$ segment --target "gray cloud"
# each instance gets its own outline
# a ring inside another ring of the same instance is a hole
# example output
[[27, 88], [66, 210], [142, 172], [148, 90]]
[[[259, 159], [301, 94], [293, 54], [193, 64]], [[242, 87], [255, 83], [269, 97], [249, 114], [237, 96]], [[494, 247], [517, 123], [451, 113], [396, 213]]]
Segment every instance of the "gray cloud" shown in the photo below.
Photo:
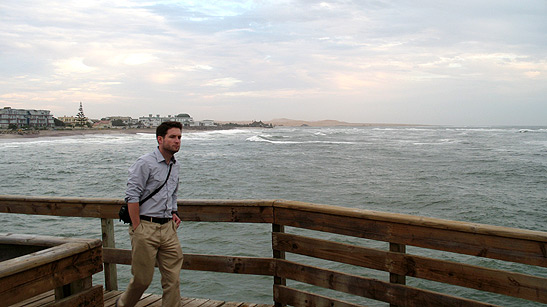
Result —
[[547, 59], [546, 51], [547, 5], [544, 1], [515, 2], [511, 1], [323, 1], [232, 1], [228, 2], [134, 1], [111, 2], [103, 1], [7, 1], [0, 2], [0, 65], [0, 104], [11, 107], [51, 109], [56, 116], [75, 114], [80, 100], [89, 116], [165, 114], [189, 113], [198, 119], [243, 120], [283, 117], [313, 120], [334, 119], [357, 122], [386, 122], [475, 125], [496, 124], [546, 125]]

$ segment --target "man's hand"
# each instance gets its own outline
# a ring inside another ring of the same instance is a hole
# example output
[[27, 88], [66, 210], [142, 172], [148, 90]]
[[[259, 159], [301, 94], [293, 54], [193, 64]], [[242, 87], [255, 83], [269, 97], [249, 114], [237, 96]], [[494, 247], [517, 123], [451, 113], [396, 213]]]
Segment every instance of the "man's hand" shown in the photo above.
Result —
[[131, 219], [132, 223], [133, 230], [135, 230], [138, 226], [140, 223], [140, 210], [139, 203], [128, 203], [129, 214]]
[[177, 227], [178, 228], [181, 222], [181, 220], [177, 214], [175, 213], [172, 214], [173, 220], [175, 223]]

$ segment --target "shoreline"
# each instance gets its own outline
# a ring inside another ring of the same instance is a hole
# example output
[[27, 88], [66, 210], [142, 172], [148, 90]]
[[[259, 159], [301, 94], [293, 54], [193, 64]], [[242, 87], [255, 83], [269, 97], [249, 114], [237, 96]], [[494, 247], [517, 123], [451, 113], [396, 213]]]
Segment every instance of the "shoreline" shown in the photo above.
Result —
[[[66, 129], [30, 130], [20, 131], [0, 130], [0, 140], [5, 139], [17, 139], [49, 137], [60, 137], [99, 134], [111, 135], [116, 134], [131, 134], [144, 133], [155, 134], [155, 128], [128, 128], [124, 129], [108, 128], [102, 129]], [[405, 124], [378, 124], [348, 123], [330, 120], [315, 122], [290, 120], [284, 121], [279, 120], [274, 127], [365, 127], [378, 126], [382, 127], [415, 126], [423, 126], [425, 125]], [[232, 126], [225, 125], [220, 127], [218, 126], [201, 126], [183, 127], [182, 132], [186, 133], [208, 131], [228, 130], [235, 129], [253, 129], [262, 127], [246, 126], [237, 123]]]
[[[40, 130], [16, 132], [9, 131], [7, 132], [0, 132], [0, 139], [13, 139], [30, 138], [53, 137], [78, 136], [79, 135], [106, 134], [110, 135], [117, 134], [131, 134], [144, 133], [155, 134], [155, 128], [131, 128], [129, 129], [89, 129], [57, 130]], [[192, 132], [216, 130], [227, 130], [231, 128], [221, 128], [209, 129], [192, 127], [194, 128], [186, 128], [182, 130], [183, 133]]]

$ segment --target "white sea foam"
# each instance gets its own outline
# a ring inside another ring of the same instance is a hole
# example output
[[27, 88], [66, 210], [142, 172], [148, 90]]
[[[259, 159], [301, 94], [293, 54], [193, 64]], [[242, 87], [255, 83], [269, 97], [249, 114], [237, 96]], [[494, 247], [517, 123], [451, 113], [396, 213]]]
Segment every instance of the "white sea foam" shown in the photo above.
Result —
[[287, 141], [273, 140], [261, 135], [257, 135], [259, 136], [253, 136], [246, 139], [247, 141], [254, 142], [264, 142], [274, 144], [357, 144], [357, 142], [341, 141], [316, 141], [312, 140], [308, 141]]
[[189, 140], [201, 140], [222, 139], [229, 137], [238, 136], [244, 134], [249, 134], [250, 132], [249, 130], [241, 129], [232, 129], [228, 130], [219, 130], [205, 131], [195, 132], [183, 133], [182, 138]]

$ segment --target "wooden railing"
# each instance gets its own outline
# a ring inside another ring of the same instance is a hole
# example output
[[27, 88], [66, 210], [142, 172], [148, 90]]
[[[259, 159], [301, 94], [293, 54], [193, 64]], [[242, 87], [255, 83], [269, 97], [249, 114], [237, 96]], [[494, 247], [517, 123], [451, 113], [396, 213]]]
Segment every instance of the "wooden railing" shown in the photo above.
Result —
[[103, 266], [101, 241], [97, 239], [79, 239], [0, 233], [0, 305], [9, 306], [48, 291], [55, 290], [55, 302], [47, 306], [103, 306], [103, 285], [92, 286], [92, 275], [102, 270]]
[[[178, 204], [183, 221], [254, 223], [272, 224], [272, 257], [237, 257], [222, 255], [185, 254], [183, 269], [274, 276], [273, 298], [276, 305], [311, 306], [361, 306], [336, 297], [300, 290], [295, 286], [287, 286], [287, 279], [361, 297], [386, 302], [394, 306], [493, 306], [491, 304], [407, 285], [406, 277], [410, 277], [494, 293], [536, 302], [547, 304], [547, 232], [534, 231], [406, 215], [281, 200], [181, 200]], [[115, 264], [131, 264], [130, 250], [116, 249], [112, 221], [116, 219], [118, 210], [123, 201], [114, 199], [58, 198], [11, 196], [0, 196], [0, 212], [101, 218], [106, 289], [117, 289]], [[288, 253], [308, 256], [346, 265], [386, 271], [386, 281], [309, 264], [309, 261], [290, 261], [284, 256]], [[447, 260], [437, 250], [468, 256], [461, 259], [489, 258], [524, 265], [524, 273]], [[291, 227], [291, 233], [303, 229], [386, 242], [386, 249], [373, 248], [364, 243], [345, 243], [285, 232], [285, 227]], [[409, 254], [406, 246], [422, 247], [425, 252]]]

